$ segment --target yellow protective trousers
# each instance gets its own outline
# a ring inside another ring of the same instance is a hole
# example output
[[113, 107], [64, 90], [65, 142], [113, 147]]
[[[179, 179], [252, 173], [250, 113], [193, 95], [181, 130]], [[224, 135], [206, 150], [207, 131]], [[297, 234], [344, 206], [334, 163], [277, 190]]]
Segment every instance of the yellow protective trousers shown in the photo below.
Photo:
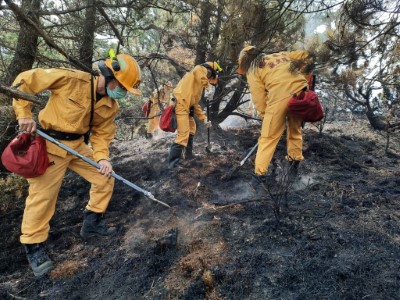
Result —
[[179, 144], [185, 147], [188, 145], [189, 135], [194, 135], [196, 132], [196, 123], [194, 119], [190, 114], [190, 107], [188, 107], [187, 102], [183, 99], [177, 98], [176, 102], [175, 111], [177, 123], [177, 135], [175, 139], [175, 143]]
[[148, 117], [148, 124], [147, 133], [151, 133], [152, 134], [159, 129], [159, 117], [158, 115], [160, 111], [159, 104], [157, 103], [152, 103]]
[[[20, 241], [24, 244], [40, 243], [47, 240], [50, 227], [49, 223], [55, 211], [56, 203], [58, 195], [65, 173], [68, 168], [75, 172], [91, 183], [90, 196], [86, 209], [98, 213], [104, 213], [112, 196], [114, 184], [114, 178], [105, 176], [99, 173], [97, 169], [75, 156], [68, 153], [65, 158], [53, 155], [48, 153], [50, 162], [55, 162], [46, 171], [43, 175], [35, 178], [28, 179], [29, 187], [29, 194], [27, 198], [22, 223]], [[93, 160], [92, 149], [83, 143], [74, 150]]]
[[278, 101], [269, 101], [265, 110], [265, 114], [262, 123], [261, 134], [258, 140], [259, 144], [255, 161], [255, 173], [259, 175], [263, 175], [267, 173], [268, 168], [278, 143], [285, 129], [287, 120], [287, 159], [292, 160], [303, 160], [304, 158], [302, 154], [302, 132], [301, 128], [302, 120], [288, 113], [287, 108], [288, 101], [292, 97], [290, 96]]
[[175, 143], [179, 144], [185, 147], [187, 146], [189, 138], [189, 135], [194, 135], [196, 132], [196, 124], [194, 118], [187, 113], [181, 114], [183, 113], [176, 113], [177, 125], [177, 135], [175, 141]]

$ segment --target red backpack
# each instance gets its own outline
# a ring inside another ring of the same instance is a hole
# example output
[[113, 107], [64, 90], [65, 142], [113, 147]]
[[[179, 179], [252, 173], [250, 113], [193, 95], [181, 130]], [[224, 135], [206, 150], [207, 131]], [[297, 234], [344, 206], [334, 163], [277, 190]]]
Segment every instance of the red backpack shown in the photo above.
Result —
[[300, 118], [305, 122], [316, 122], [321, 120], [324, 116], [324, 114], [322, 106], [318, 99], [318, 95], [313, 91], [309, 90], [307, 91], [301, 91], [298, 95], [291, 98], [288, 103], [288, 110], [294, 115]]
[[48, 166], [50, 165], [46, 147], [46, 140], [39, 136], [34, 136], [30, 133], [26, 132], [17, 135], [7, 146], [4, 150], [1, 157], [2, 164], [7, 170], [25, 178], [33, 178], [44, 174]]
[[170, 105], [163, 109], [163, 110], [160, 116], [159, 125], [160, 129], [166, 132], [174, 132], [177, 128], [177, 124], [175, 112], [175, 107], [174, 105]]

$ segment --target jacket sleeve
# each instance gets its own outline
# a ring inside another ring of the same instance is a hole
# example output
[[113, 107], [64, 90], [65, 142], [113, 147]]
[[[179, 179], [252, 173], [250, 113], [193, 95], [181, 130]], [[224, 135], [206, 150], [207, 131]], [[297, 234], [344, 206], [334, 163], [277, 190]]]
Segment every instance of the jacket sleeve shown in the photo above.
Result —
[[260, 79], [253, 75], [248, 74], [247, 78], [248, 80], [249, 89], [251, 94], [254, 105], [256, 109], [262, 117], [264, 115], [267, 104], [268, 96], [268, 92], [265, 87], [263, 82]]
[[115, 116], [119, 109], [118, 104], [115, 100], [111, 100], [112, 106], [104, 105], [95, 108], [95, 112], [92, 129], [91, 130], [90, 142], [93, 150], [93, 157], [96, 162], [104, 159], [109, 161], [109, 147], [115, 136], [116, 128], [115, 120]]
[[[207, 70], [205, 67], [201, 66], [196, 66], [193, 71], [195, 78], [199, 80], [200, 84], [200, 93], [202, 94], [204, 90], [204, 89], [209, 87], [209, 82], [207, 76]], [[194, 113], [196, 117], [197, 117], [199, 121], [203, 121], [207, 118], [201, 107], [197, 102], [194, 106]], [[200, 97], [200, 101], [201, 99], [203, 97]]]
[[310, 59], [310, 56], [308, 52], [304, 50], [297, 50], [299, 51], [295, 51], [287, 52], [287, 56], [292, 60], [303, 60], [305, 61]]
[[196, 66], [193, 71], [194, 76], [200, 83], [203, 89], [204, 88], [208, 88], [209, 86], [209, 82], [207, 76], [207, 70], [205, 67], [201, 66]]
[[199, 121], [203, 121], [206, 120], [206, 116], [201, 107], [199, 104], [196, 104], [194, 107], [194, 113], [198, 119]]
[[297, 51], [287, 52], [287, 55], [290, 60], [299, 62], [300, 71], [308, 82], [312, 73], [312, 71], [311, 73], [312, 67], [310, 69], [310, 65], [311, 67], [313, 62], [313, 58], [308, 52], [304, 50], [299, 50]]
[[[38, 68], [20, 73], [13, 82], [13, 86], [20, 84], [22, 84], [17, 88], [21, 91], [30, 94], [36, 94], [41, 92], [45, 90], [54, 90], [59, 88], [63, 86], [67, 79], [66, 75], [65, 70], [61, 69], [44, 69]], [[24, 100], [13, 99], [13, 106], [16, 116], [17, 120], [23, 118], [32, 118], [31, 106], [31, 102]]]

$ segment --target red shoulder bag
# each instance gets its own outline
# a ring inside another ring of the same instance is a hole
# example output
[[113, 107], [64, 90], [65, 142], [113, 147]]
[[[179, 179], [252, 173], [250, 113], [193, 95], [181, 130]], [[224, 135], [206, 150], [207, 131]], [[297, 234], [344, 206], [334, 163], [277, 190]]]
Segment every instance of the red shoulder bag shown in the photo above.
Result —
[[174, 132], [177, 128], [177, 124], [175, 112], [175, 107], [174, 105], [170, 105], [163, 109], [163, 110], [160, 116], [159, 126], [161, 130], [168, 132]]
[[291, 98], [288, 103], [288, 110], [294, 115], [300, 118], [306, 122], [316, 122], [321, 120], [324, 116], [323, 108], [319, 101], [318, 96], [315, 92], [311, 90], [301, 92], [297, 95]]
[[46, 143], [45, 139], [39, 136], [34, 136], [30, 133], [26, 132], [17, 135], [7, 146], [4, 150], [1, 156], [1, 160], [3, 165], [7, 170], [25, 178], [33, 178], [44, 174], [48, 166], [50, 165], [46, 147]]

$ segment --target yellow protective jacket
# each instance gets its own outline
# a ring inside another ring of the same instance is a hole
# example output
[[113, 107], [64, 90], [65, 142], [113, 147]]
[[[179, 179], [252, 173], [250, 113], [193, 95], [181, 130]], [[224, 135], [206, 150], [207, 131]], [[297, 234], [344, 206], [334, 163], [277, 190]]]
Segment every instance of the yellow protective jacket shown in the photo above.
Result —
[[298, 61], [298, 66], [300, 67], [300, 71], [307, 79], [310, 73], [307, 73], [304, 71], [305, 67], [311, 63], [312, 63], [313, 59], [307, 51], [302, 50], [298, 50], [298, 51], [285, 52], [289, 59], [293, 61]]
[[292, 52], [283, 52], [265, 55], [262, 67], [257, 67], [253, 70], [250, 69], [247, 74], [247, 80], [254, 104], [257, 111], [263, 116], [268, 102], [271, 103], [285, 99], [293, 94], [298, 92], [309, 84], [305, 79], [310, 74], [303, 74], [299, 76], [300, 72], [290, 72], [290, 62], [293, 60], [298, 60], [305, 61], [308, 57], [308, 53], [305, 51], [294, 51]]
[[[45, 69], [37, 68], [22, 73], [18, 75], [13, 84], [23, 83], [17, 89], [30, 94], [36, 94], [48, 89], [51, 93], [45, 108], [40, 111], [38, 117], [40, 125], [44, 129], [50, 129], [70, 133], [85, 134], [89, 129], [89, 124], [91, 112], [91, 74], [77, 70], [60, 68], [58, 69]], [[90, 141], [93, 151], [93, 159], [98, 162], [103, 159], [109, 160], [109, 146], [115, 135], [116, 127], [114, 119], [119, 110], [119, 106], [117, 101], [105, 95], [102, 99], [95, 101]], [[31, 103], [27, 101], [13, 99], [13, 106], [17, 119], [26, 118], [32, 118]], [[52, 154], [62, 157], [66, 157], [66, 151], [60, 148], [51, 142], [47, 142], [47, 151]], [[76, 149], [83, 141], [83, 137], [73, 141], [61, 141], [66, 145]], [[94, 96], [96, 97], [97, 78], [94, 78]]]
[[149, 100], [151, 103], [150, 107], [150, 111], [148, 115], [148, 117], [152, 122], [153, 120], [153, 118], [158, 119], [158, 117], [154, 117], [159, 113], [160, 110], [158, 96], [156, 92], [155, 95], [153, 93], [150, 97]]
[[166, 105], [170, 105], [174, 103], [174, 102], [172, 101], [173, 95], [172, 91], [169, 91], [165, 93], [163, 98], [161, 99], [162, 103]]
[[185, 74], [183, 78], [179, 82], [173, 92], [176, 99], [176, 106], [175, 110], [176, 114], [189, 114], [190, 107], [194, 107], [194, 113], [199, 120], [202, 121], [206, 119], [206, 116], [203, 111], [199, 104], [202, 95], [203, 89], [209, 87], [209, 82], [207, 76], [207, 69], [200, 65], [198, 65], [193, 68], [193, 70]]

